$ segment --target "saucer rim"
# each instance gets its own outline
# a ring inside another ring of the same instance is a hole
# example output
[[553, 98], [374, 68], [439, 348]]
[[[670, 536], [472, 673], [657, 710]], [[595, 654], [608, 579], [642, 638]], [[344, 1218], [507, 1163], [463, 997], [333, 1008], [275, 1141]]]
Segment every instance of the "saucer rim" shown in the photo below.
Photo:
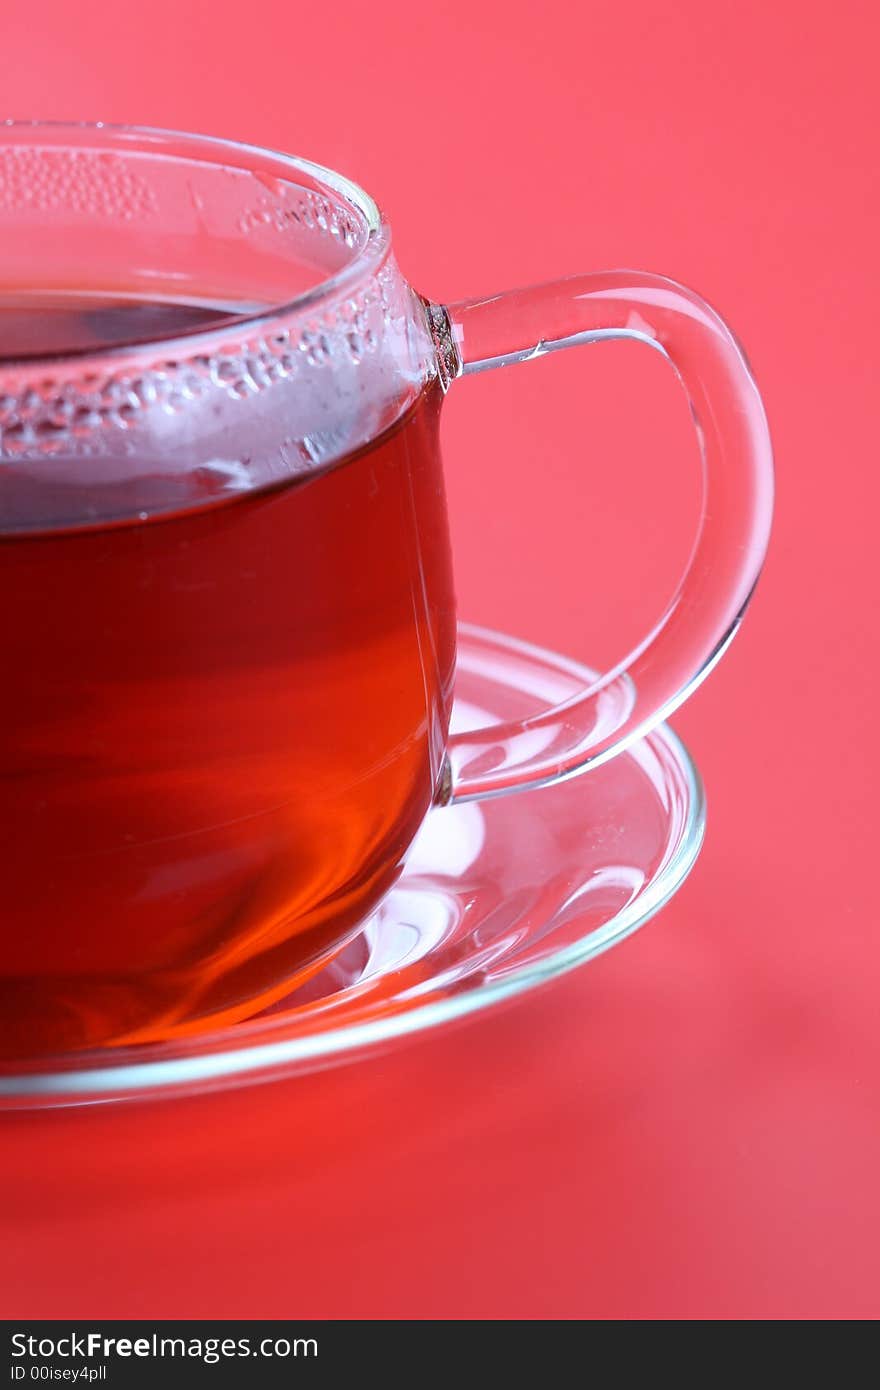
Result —
[[[639, 895], [597, 929], [543, 959], [522, 965], [503, 980], [483, 982], [470, 989], [419, 1005], [407, 1011], [348, 1023], [292, 1038], [222, 1047], [183, 1056], [105, 1063], [101, 1053], [92, 1053], [93, 1065], [43, 1071], [35, 1069], [0, 1076], [0, 1109], [27, 1109], [162, 1098], [244, 1084], [258, 1084], [293, 1074], [301, 1066], [310, 1071], [355, 1060], [381, 1046], [467, 1017], [513, 999], [593, 960], [649, 922], [671, 899], [686, 880], [699, 855], [705, 835], [706, 805], [703, 783], [693, 758], [680, 736], [665, 723], [658, 724], [639, 743], [662, 743], [676, 762], [687, 788], [687, 809], [676, 845], [664, 864]], [[582, 676], [587, 668], [573, 659], [482, 625], [459, 623], [460, 637], [494, 642], [507, 649]], [[237, 1024], [216, 1034], [219, 1042], [235, 1036]], [[631, 757], [637, 744], [619, 754]], [[574, 775], [591, 776], [589, 766]]]

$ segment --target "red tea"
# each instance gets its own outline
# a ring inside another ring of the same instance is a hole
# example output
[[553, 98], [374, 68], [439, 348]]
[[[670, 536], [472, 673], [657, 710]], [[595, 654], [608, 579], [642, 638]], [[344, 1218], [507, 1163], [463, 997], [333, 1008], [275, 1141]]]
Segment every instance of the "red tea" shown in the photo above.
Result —
[[[450, 709], [454, 658], [454, 604], [438, 440], [438, 389], [429, 385], [405, 415], [370, 444], [317, 475], [176, 513], [81, 526], [63, 523], [76, 482], [58, 459], [50, 481], [0, 471], [0, 776], [0, 1050], [7, 1058], [76, 1047], [169, 1038], [251, 1013], [316, 968], [341, 943], [390, 883], [435, 792]], [[100, 319], [45, 314], [39, 329], [16, 309], [0, 316], [0, 354], [45, 352], [47, 332], [65, 349], [107, 335]], [[50, 528], [32, 529], [35, 516], [52, 520]]]

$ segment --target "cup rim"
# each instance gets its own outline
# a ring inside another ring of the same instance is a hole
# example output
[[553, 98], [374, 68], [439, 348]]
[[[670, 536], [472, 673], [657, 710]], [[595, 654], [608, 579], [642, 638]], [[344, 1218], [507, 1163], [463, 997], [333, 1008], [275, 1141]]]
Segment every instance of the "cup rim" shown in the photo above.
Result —
[[322, 190], [342, 200], [362, 223], [366, 232], [362, 244], [337, 271], [297, 295], [257, 311], [236, 316], [226, 324], [196, 329], [164, 338], [151, 338], [98, 348], [75, 349], [36, 355], [27, 359], [0, 359], [0, 372], [11, 367], [29, 370], [51, 363], [130, 358], [143, 352], [152, 356], [176, 344], [221, 343], [229, 339], [241, 341], [268, 326], [320, 308], [325, 302], [338, 298], [356, 284], [375, 277], [391, 251], [391, 227], [373, 198], [351, 178], [307, 158], [250, 143], [198, 132], [128, 123], [10, 118], [0, 121], [0, 149], [26, 143], [19, 139], [25, 132], [79, 135], [85, 148], [89, 147], [87, 136], [92, 133], [107, 147], [137, 145], [160, 152], [159, 146], [176, 146], [167, 153], [208, 159], [212, 153], [222, 165], [224, 157], [236, 156], [236, 167], [247, 168], [258, 161], [278, 168], [278, 177], [306, 176], [319, 194]]

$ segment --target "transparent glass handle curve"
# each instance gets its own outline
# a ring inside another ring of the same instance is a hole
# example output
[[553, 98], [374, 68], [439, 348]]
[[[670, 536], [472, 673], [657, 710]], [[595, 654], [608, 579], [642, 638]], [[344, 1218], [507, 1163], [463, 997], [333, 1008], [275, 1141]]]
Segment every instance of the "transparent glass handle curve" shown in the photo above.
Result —
[[721, 317], [693, 291], [664, 277], [640, 272], [620, 271], [575, 277], [474, 301], [426, 306], [444, 387], [456, 377], [536, 358], [552, 351], [610, 339], [631, 338], [661, 352], [672, 365], [689, 399], [703, 461], [703, 501], [696, 539], [683, 577], [658, 624], [624, 660], [571, 699], [522, 720], [451, 734], [443, 800], [465, 801], [548, 784], [609, 760], [666, 718], [708, 674], [736, 632], [759, 575], [768, 543], [773, 504], [773, 469], [770, 437], [761, 398], [741, 348]]

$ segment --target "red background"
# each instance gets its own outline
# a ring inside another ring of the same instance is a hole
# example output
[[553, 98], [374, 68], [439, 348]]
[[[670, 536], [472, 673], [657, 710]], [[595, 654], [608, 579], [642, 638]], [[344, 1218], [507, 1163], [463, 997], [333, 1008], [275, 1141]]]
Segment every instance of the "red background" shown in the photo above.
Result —
[[[859, 3], [599, 3], [445, 0], [430, 5], [153, 0], [149, 7], [5, 2], [0, 77], [8, 114], [129, 120], [198, 129], [293, 149], [349, 173], [375, 193], [392, 219], [400, 262], [420, 290], [453, 299], [580, 270], [630, 264], [690, 281], [728, 316], [746, 345], [765, 396], [777, 453], [780, 501], [768, 568], [743, 632], [720, 667], [675, 721], [696, 755], [709, 790], [707, 848], [683, 892], [647, 930], [580, 972], [501, 1013], [326, 1075], [189, 1101], [2, 1118], [2, 1313], [9, 1316], [826, 1317], [880, 1315], [880, 1121], [877, 904], [873, 879], [876, 643], [878, 217], [875, 7]], [[446, 406], [445, 441], [461, 612], [596, 662], [616, 657], [656, 613], [686, 551], [695, 473], [686, 409], [661, 361], [628, 345], [578, 352], [458, 385]]]

